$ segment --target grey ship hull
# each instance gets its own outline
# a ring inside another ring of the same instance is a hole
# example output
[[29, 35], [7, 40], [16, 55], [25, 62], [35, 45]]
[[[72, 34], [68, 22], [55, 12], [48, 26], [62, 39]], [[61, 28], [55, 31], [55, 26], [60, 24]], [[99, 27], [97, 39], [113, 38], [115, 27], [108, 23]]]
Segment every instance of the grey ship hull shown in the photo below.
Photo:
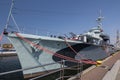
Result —
[[[49, 50], [55, 52], [54, 54], [50, 54], [42, 50], [40, 50], [34, 47], [33, 45], [29, 44], [17, 36], [13, 33], [9, 33], [8, 36], [8, 38], [11, 42], [15, 48], [19, 58], [22, 68], [34, 67], [35, 66], [42, 65], [50, 63], [52, 63], [56, 62], [57, 63], [55, 64], [46, 66], [39, 68], [37, 68], [29, 70], [23, 71], [24, 74], [28, 74], [32, 73], [41, 72], [52, 70], [60, 68], [61, 65], [58, 63], [57, 62], [61, 60], [61, 58], [54, 56], [56, 53], [69, 57], [76, 59], [80, 59], [81, 58], [80, 56], [81, 54], [83, 58], [88, 59], [95, 60], [102, 59], [108, 56], [108, 55], [104, 49], [100, 46], [91, 44], [84, 43], [81, 41], [66, 40], [78, 54], [77, 55], [72, 51], [74, 50], [71, 50], [65, 42], [65, 40], [57, 38], [47, 37], [33, 35], [23, 34], [18, 33], [20, 34], [20, 35], [34, 43], [48, 49]], [[74, 64], [68, 61], [69, 62], [65, 62], [65, 66], [67, 67], [68, 66], [74, 65]]]

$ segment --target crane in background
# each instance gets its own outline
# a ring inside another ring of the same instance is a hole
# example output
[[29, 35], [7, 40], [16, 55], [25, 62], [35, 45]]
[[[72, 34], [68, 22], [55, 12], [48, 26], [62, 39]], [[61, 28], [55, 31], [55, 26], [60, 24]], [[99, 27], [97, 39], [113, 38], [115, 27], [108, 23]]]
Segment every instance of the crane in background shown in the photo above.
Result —
[[120, 50], [120, 34], [118, 29], [116, 33], [117, 34], [116, 37], [116, 41], [115, 46], [116, 50]]

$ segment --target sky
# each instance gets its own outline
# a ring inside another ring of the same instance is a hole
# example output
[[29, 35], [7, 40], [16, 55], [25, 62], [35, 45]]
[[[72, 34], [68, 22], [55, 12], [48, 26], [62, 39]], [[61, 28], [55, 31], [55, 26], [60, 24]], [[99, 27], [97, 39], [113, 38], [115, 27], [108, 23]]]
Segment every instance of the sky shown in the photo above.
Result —
[[[80, 34], [86, 32], [90, 29], [97, 26], [97, 24], [96, 20], [99, 15], [99, 13], [100, 9], [102, 13], [100, 14], [104, 17], [103, 22], [103, 29], [109, 36], [110, 34], [111, 42], [114, 43], [115, 43], [116, 39], [116, 31], [119, 30], [120, 30], [120, 0], [14, 0], [14, 6], [12, 11], [12, 15], [13, 15], [16, 22], [19, 27], [21, 32], [25, 33], [29, 33], [42, 35], [57, 34], [57, 35], [62, 34], [66, 34], [70, 32], [72, 32], [76, 34]], [[11, 0], [0, 0], [0, 32], [1, 34], [6, 24], [7, 19], [11, 3]], [[8, 29], [12, 30], [16, 30], [16, 28], [12, 20], [10, 18], [9, 27]]]

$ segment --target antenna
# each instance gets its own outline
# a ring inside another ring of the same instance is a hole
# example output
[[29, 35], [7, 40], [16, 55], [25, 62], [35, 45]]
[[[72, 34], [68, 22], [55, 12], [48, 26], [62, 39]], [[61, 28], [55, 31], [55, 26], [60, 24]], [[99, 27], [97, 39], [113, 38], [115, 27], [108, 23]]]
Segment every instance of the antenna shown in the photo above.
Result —
[[104, 17], [102, 17], [102, 13], [100, 9], [99, 14], [99, 16], [96, 20], [98, 24], [98, 27], [102, 27], [102, 21]]

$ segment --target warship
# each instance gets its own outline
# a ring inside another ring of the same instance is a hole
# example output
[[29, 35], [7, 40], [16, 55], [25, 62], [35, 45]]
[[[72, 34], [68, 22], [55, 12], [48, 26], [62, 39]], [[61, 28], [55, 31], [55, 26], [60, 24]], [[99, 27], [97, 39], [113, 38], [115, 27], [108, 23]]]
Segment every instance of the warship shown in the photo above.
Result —
[[56, 64], [46, 66], [39, 68], [23, 71], [24, 74], [29, 74], [31, 73], [42, 72], [57, 69], [61, 68], [60, 67], [60, 65], [59, 61], [64, 60], [68, 60], [65, 62], [65, 66], [67, 67], [75, 64], [71, 62], [74, 62], [78, 60], [89, 60], [94, 61], [106, 58], [108, 55], [112, 53], [110, 48], [110, 37], [106, 34], [104, 32], [102, 28], [102, 18], [104, 18], [100, 16], [97, 20], [98, 24], [99, 25], [91, 29], [87, 32], [79, 35], [77, 35], [71, 32], [70, 34], [73, 36], [69, 37], [61, 36], [56, 37], [48, 36], [43, 36], [28, 34], [16, 32], [7, 32], [5, 29], [4, 33], [13, 45], [19, 58], [22, 68], [32, 67], [36, 66], [43, 65], [50, 63], [55, 63], [56, 61]]
[[[7, 37], [14, 47], [15, 49], [21, 64], [22, 68], [23, 69], [36, 66], [40, 66], [40, 64], [43, 67], [40, 67], [33, 69], [23, 71], [23, 74], [29, 74], [33, 73], [49, 71], [57, 69], [59, 69], [61, 65], [62, 64], [58, 61], [65, 60], [65, 67], [69, 67], [70, 66], [75, 65], [75, 62], [80, 61], [82, 61], [87, 64], [88, 63], [84, 61], [95, 61], [106, 58], [108, 56], [111, 54], [112, 54], [110, 43], [110, 37], [105, 33], [104, 32], [102, 28], [102, 21], [103, 17], [100, 15], [96, 20], [98, 24], [97, 26], [82, 34], [75, 34], [71, 32], [71, 37], [61, 36], [55, 36], [57, 37], [49, 36], [45, 36], [29, 34], [22, 33], [14, 31], [9, 31], [7, 30], [8, 24], [6, 24], [3, 34]], [[11, 16], [12, 18], [16, 25], [16, 23], [12, 14], [13, 3], [12, 3], [8, 17], [7, 22], [8, 23], [10, 19]], [[50, 63], [57, 63], [51, 65], [43, 66], [42, 65], [48, 64]]]

